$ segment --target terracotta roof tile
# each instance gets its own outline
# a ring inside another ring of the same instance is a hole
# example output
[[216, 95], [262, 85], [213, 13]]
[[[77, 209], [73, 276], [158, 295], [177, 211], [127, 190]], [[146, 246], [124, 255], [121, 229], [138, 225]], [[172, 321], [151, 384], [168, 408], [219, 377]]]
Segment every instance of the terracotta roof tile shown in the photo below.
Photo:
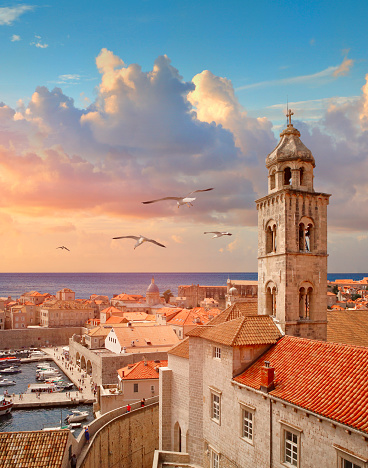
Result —
[[328, 322], [327, 327], [327, 341], [354, 345], [359, 346], [368, 346], [368, 311], [363, 309], [353, 310], [344, 310], [327, 310], [327, 317]]
[[242, 317], [214, 326], [197, 327], [187, 333], [188, 336], [200, 336], [205, 339], [229, 346], [244, 346], [260, 344], [274, 344], [282, 335], [282, 334], [270, 316], [262, 315]]
[[189, 359], [189, 337], [187, 337], [180, 343], [169, 350], [168, 353], [169, 354], [184, 358]]
[[150, 379], [158, 379], [159, 375], [158, 371], [159, 367], [166, 367], [168, 363], [168, 360], [154, 361], [144, 361], [144, 360], [135, 364], [124, 367], [125, 368], [118, 369], [118, 373], [122, 380], [127, 380]]
[[64, 456], [67, 446], [68, 439], [70, 434], [69, 430], [57, 430], [53, 431], [41, 431], [19, 432], [4, 432], [0, 433], [0, 467], [21, 468], [25, 467], [30, 468], [61, 468]]
[[226, 309], [220, 314], [211, 321], [210, 324], [216, 325], [244, 316], [251, 316], [257, 315], [258, 310], [258, 306], [257, 299], [253, 301], [236, 303], [230, 306]]
[[311, 340], [289, 336], [284, 336], [250, 367], [234, 379], [235, 381], [257, 389], [260, 389], [260, 374], [264, 361], [269, 361], [271, 366], [275, 368], [275, 389], [270, 394], [313, 412], [341, 423], [368, 433], [368, 417], [367, 406], [368, 384], [368, 348]]

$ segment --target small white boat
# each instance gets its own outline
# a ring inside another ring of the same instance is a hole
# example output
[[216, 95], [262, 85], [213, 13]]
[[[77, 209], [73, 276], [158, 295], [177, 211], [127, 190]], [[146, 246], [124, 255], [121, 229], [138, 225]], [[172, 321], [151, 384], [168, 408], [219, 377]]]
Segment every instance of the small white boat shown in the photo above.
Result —
[[20, 371], [22, 370], [17, 367], [11, 366], [12, 367], [5, 368], [0, 370], [0, 373], [3, 374], [14, 374], [22, 372]]
[[5, 386], [16, 385], [16, 381], [11, 380], [4, 378], [5, 379], [0, 379], [0, 386]]
[[66, 419], [69, 424], [71, 423], [75, 423], [81, 421], [82, 421], [88, 417], [90, 412], [86, 411], [73, 410], [72, 413], [67, 416]]
[[53, 368], [49, 362], [44, 362], [37, 365], [38, 370], [39, 369], [44, 369]]
[[75, 429], [73, 429], [71, 424], [67, 425], [63, 425], [55, 427], [46, 427], [41, 430], [46, 431], [50, 431], [64, 429], [69, 429], [71, 433], [74, 433], [75, 431]]
[[54, 370], [49, 370], [41, 371], [36, 373], [36, 379], [39, 380], [44, 380], [48, 378], [60, 377], [60, 373], [57, 370], [53, 369]]
[[11, 400], [7, 400], [2, 396], [0, 396], [0, 416], [2, 416], [10, 413], [12, 409], [13, 405], [13, 403]]
[[31, 358], [38, 357], [42, 357], [46, 355], [47, 354], [42, 351], [32, 351], [29, 356]]

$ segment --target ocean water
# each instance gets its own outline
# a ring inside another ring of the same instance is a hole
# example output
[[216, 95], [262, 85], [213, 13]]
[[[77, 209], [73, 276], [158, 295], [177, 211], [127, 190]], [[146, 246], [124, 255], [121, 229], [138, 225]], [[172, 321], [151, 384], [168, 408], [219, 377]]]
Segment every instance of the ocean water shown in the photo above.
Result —
[[[235, 280], [257, 280], [258, 276], [257, 272], [239, 273], [229, 273], [112, 273], [0, 273], [0, 297], [8, 297], [17, 298], [22, 294], [32, 290], [36, 290], [41, 293], [47, 293], [54, 294], [59, 290], [65, 287], [71, 288], [76, 294], [76, 298], [80, 299], [87, 298], [92, 294], [107, 295], [110, 299], [115, 294], [119, 294], [123, 292], [133, 294], [145, 294], [153, 276], [161, 294], [169, 288], [175, 296], [177, 294], [179, 285], [188, 285], [193, 284], [218, 286], [225, 285], [228, 278]], [[344, 278], [359, 280], [368, 275], [368, 273], [329, 273], [327, 279], [332, 280]]]
[[[60, 425], [60, 417], [64, 421], [65, 417], [69, 414], [72, 409], [77, 409], [81, 411], [89, 411], [88, 419], [81, 425], [90, 423], [94, 418], [93, 416], [92, 405], [81, 405], [76, 407], [50, 407], [26, 409], [13, 409], [10, 415], [0, 416], [0, 432], [40, 430], [46, 427], [56, 427]], [[36, 371], [38, 362], [21, 364], [21, 373], [3, 376], [9, 379], [17, 381], [15, 386], [0, 387], [2, 393], [5, 389], [11, 394], [17, 394], [26, 392], [29, 383], [37, 383], [36, 378]], [[58, 369], [65, 381], [71, 382], [61, 369]], [[74, 434], [77, 438], [83, 427], [76, 429]], [[54, 363], [50, 363], [52, 367], [57, 368]], [[71, 391], [75, 390], [74, 386]]]

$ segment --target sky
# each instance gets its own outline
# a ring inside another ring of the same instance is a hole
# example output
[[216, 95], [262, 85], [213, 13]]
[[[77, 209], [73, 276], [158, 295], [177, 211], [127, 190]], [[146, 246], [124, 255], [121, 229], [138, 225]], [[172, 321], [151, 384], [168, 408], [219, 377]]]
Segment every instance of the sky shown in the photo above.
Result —
[[[332, 194], [328, 211], [328, 272], [367, 272], [368, 261], [368, 121], [367, 2], [317, 1], [190, 1], [163, 0], [50, 2], [1, 2], [0, 11], [0, 272], [136, 272], [205, 271], [238, 272], [257, 271], [257, 213], [254, 201], [267, 193], [266, 157], [278, 143], [280, 131], [285, 127], [287, 101], [304, 144], [311, 150], [316, 160], [314, 190]], [[214, 191], [199, 193], [191, 208], [168, 201], [147, 205], [140, 202], [167, 196], [183, 196], [194, 190], [214, 187]], [[142, 235], [166, 245], [165, 249], [147, 242], [135, 250], [133, 239], [112, 240], [115, 236]], [[205, 231], [230, 231], [233, 235], [213, 240]], [[56, 249], [65, 244], [71, 251]]]

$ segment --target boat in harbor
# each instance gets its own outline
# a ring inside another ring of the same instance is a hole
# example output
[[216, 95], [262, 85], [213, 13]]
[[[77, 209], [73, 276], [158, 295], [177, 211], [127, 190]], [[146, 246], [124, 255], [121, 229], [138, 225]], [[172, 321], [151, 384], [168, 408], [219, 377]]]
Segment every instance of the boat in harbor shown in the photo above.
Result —
[[13, 405], [13, 404], [12, 400], [7, 400], [5, 397], [1, 396], [0, 397], [0, 416], [2, 416], [10, 413], [12, 409]]
[[14, 385], [16, 385], [16, 381], [5, 378], [1, 378], [0, 381], [0, 387]]
[[62, 392], [65, 388], [61, 386], [54, 383], [40, 383], [38, 384], [29, 384], [26, 392], [27, 394], [32, 393], [49, 393]]
[[6, 356], [8, 357], [4, 357], [0, 358], [0, 369], [6, 367], [8, 367], [12, 365], [17, 365], [21, 363], [20, 359], [14, 356]]
[[66, 417], [66, 420], [69, 424], [79, 422], [85, 420], [89, 416], [89, 412], [88, 411], [84, 411], [74, 410]]
[[3, 374], [14, 374], [22, 372], [20, 371], [22, 370], [18, 367], [12, 366], [7, 368], [1, 369], [0, 368], [0, 373]]
[[45, 380], [48, 378], [52, 378], [60, 376], [60, 372], [59, 372], [55, 369], [48, 369], [50, 370], [45, 370], [37, 372], [36, 375], [36, 379], [39, 380]]

